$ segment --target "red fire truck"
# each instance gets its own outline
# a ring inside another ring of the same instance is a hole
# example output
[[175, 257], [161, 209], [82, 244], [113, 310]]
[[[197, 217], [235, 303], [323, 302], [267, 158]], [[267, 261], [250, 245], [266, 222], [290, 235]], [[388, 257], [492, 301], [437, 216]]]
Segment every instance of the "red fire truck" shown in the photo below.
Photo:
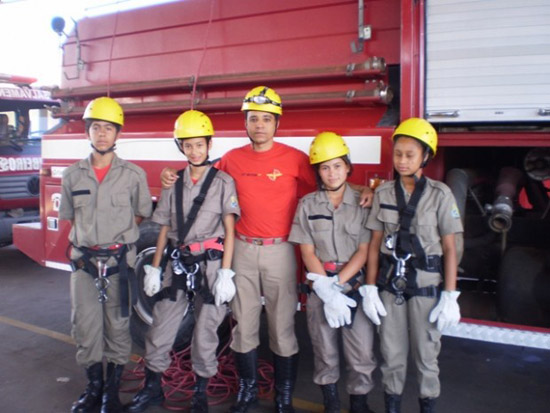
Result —
[[[478, 339], [550, 348], [550, 275], [548, 256], [550, 225], [548, 182], [550, 175], [550, 100], [548, 34], [549, 5], [539, 1], [508, 2], [423, 0], [306, 0], [261, 2], [250, 0], [187, 0], [78, 21], [78, 28], [64, 45], [64, 80], [54, 96], [63, 102], [55, 115], [67, 122], [62, 128], [42, 139], [41, 219], [38, 225], [17, 225], [14, 233], [17, 247], [43, 265], [68, 269], [66, 256], [68, 224], [58, 221], [61, 170], [90, 153], [81, 118], [85, 105], [94, 97], [108, 94], [123, 104], [127, 120], [117, 151], [121, 157], [135, 162], [146, 170], [154, 200], [160, 195], [159, 174], [163, 167], [185, 165], [171, 140], [174, 121], [179, 113], [192, 107], [210, 114], [216, 129], [212, 158], [216, 158], [229, 149], [247, 143], [240, 106], [244, 94], [254, 86], [265, 84], [276, 89], [283, 99], [284, 113], [276, 139], [306, 151], [314, 135], [326, 129], [341, 133], [349, 144], [355, 169], [351, 181], [366, 185], [393, 177], [390, 134], [399, 121], [412, 116], [424, 117], [434, 124], [439, 134], [438, 155], [427, 171], [428, 176], [448, 182], [456, 196], [465, 225], [464, 254], [460, 267], [462, 323], [448, 334]], [[144, 223], [140, 243], [142, 263], [147, 260], [156, 237], [154, 225]], [[136, 313], [147, 321], [151, 309], [143, 295]]]
[[51, 97], [49, 91], [39, 88], [34, 88], [30, 86], [36, 79], [18, 76], [0, 74], [0, 247], [12, 243], [12, 225], [18, 223], [39, 222], [39, 174], [41, 166], [40, 145], [40, 130], [47, 130], [47, 108], [58, 105]]

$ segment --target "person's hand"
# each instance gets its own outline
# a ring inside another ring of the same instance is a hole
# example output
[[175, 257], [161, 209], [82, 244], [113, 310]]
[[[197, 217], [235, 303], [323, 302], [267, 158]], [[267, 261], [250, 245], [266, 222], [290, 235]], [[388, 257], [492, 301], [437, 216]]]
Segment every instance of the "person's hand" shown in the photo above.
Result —
[[172, 187], [178, 178], [177, 171], [176, 169], [168, 167], [166, 167], [161, 171], [161, 175], [160, 177], [163, 190], [164, 189], [168, 189]]
[[380, 316], [388, 315], [384, 306], [379, 297], [378, 288], [374, 285], [364, 285], [359, 288], [360, 295], [363, 297], [362, 302], [362, 307], [364, 312], [369, 319], [376, 325], [381, 325]]
[[161, 283], [161, 271], [159, 267], [154, 267], [150, 265], [144, 265], [145, 276], [144, 279], [144, 291], [147, 296], [151, 297], [160, 291]]
[[360, 197], [360, 201], [359, 203], [361, 207], [371, 207], [373, 202], [374, 196], [374, 191], [370, 188], [367, 186], [365, 186], [362, 191]]
[[329, 302], [334, 298], [335, 294], [339, 294], [342, 288], [342, 287], [338, 285], [338, 275], [331, 276], [327, 276], [319, 274], [313, 273], [307, 273], [306, 278], [313, 282], [312, 288], [319, 298], [325, 303]]
[[331, 328], [339, 328], [351, 323], [351, 312], [350, 307], [356, 307], [356, 301], [345, 295], [341, 292], [337, 292], [335, 296], [328, 302], [325, 302], [323, 307], [326, 320]]
[[458, 325], [461, 317], [460, 310], [457, 300], [460, 294], [458, 291], [442, 291], [440, 299], [438, 303], [431, 312], [429, 316], [429, 320], [432, 324], [437, 321], [437, 330], [442, 331], [448, 327], [452, 327]]
[[236, 273], [230, 269], [225, 269], [221, 268], [217, 270], [217, 277], [213, 285], [212, 290], [215, 298], [215, 302], [216, 306], [219, 306], [226, 302], [231, 301], [235, 295], [236, 291], [235, 285], [232, 279]]

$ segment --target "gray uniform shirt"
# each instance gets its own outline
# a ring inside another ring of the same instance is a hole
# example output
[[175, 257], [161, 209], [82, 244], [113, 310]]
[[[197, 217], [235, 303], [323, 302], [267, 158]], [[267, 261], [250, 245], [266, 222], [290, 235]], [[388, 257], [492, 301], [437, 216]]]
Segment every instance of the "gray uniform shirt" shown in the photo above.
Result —
[[[199, 210], [198, 214], [185, 239], [185, 244], [203, 241], [217, 237], [223, 237], [225, 232], [222, 219], [228, 214], [234, 214], [237, 219], [240, 215], [240, 210], [234, 182], [230, 176], [222, 171], [218, 171], [209, 188], [204, 202]], [[152, 219], [160, 225], [172, 227], [167, 233], [168, 238], [174, 242], [178, 240], [175, 188], [175, 184], [171, 188], [163, 190]], [[193, 203], [193, 199], [198, 195], [208, 172], [208, 168], [195, 185], [191, 180], [189, 168], [185, 168], [183, 179], [183, 208], [184, 222], [189, 213]]]
[[[441, 182], [426, 178], [426, 186], [417, 206], [415, 215], [411, 223], [411, 233], [416, 234], [426, 255], [442, 255], [442, 248], [441, 237], [450, 234], [463, 232], [463, 227], [455, 199], [449, 187]], [[399, 229], [399, 216], [394, 186], [396, 181], [390, 181], [381, 185], [376, 189], [372, 208], [367, 223], [367, 228], [384, 232], [384, 237], [394, 233]], [[381, 252], [387, 254], [391, 254], [382, 241]], [[410, 200], [410, 195], [405, 192], [406, 203]]]
[[109, 170], [102, 182], [99, 184], [92, 166], [90, 157], [77, 162], [64, 170], [62, 184], [62, 195], [58, 219], [74, 221], [69, 237], [70, 242], [77, 246], [89, 247], [99, 245], [106, 245], [115, 243], [130, 244], [136, 242], [139, 237], [139, 229], [135, 222], [135, 215], [147, 218], [152, 214], [152, 203], [145, 172], [137, 165], [119, 158], [115, 155]]
[[300, 201], [292, 224], [289, 241], [299, 244], [309, 244], [315, 246], [315, 255], [323, 262], [347, 262], [357, 250], [360, 244], [370, 242], [371, 233], [365, 226], [369, 213], [368, 209], [359, 206], [360, 197], [359, 193], [346, 184], [342, 202], [336, 210], [328, 198], [326, 191], [317, 191], [304, 196]]

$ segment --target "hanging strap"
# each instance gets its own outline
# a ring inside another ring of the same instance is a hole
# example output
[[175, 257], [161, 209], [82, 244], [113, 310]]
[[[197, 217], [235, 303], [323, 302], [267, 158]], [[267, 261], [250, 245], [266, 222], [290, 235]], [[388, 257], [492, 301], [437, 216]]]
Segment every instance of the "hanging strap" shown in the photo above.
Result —
[[415, 255], [416, 259], [420, 261], [424, 261], [425, 254], [418, 238], [415, 234], [411, 234], [410, 229], [412, 221], [415, 215], [417, 206], [425, 187], [426, 181], [426, 177], [423, 176], [416, 182], [414, 190], [410, 198], [408, 203], [406, 203], [403, 189], [399, 179], [395, 180], [395, 185], [396, 199], [399, 212], [399, 218], [398, 245], [400, 252], [406, 254], [410, 253]]
[[[399, 178], [395, 180], [395, 188], [397, 205], [399, 213], [399, 228], [395, 250], [400, 256], [404, 257], [409, 254], [414, 255], [414, 260], [407, 260], [406, 267], [407, 265], [406, 290], [413, 291], [417, 289], [417, 285], [416, 281], [417, 275], [417, 263], [425, 261], [425, 253], [416, 234], [411, 234], [410, 230], [412, 221], [415, 215], [418, 204], [425, 187], [426, 181], [426, 177], [422, 176], [416, 181], [414, 190], [410, 198], [408, 204], [405, 200], [404, 192]], [[396, 264], [395, 268], [396, 272], [398, 267]]]
[[184, 169], [178, 171], [179, 178], [176, 182], [175, 192], [176, 198], [176, 209], [178, 233], [178, 246], [183, 245], [185, 238], [194, 222], [198, 213], [198, 212], [206, 197], [207, 192], [214, 178], [218, 171], [219, 170], [211, 166], [200, 189], [199, 195], [193, 199], [193, 203], [186, 220], [184, 224], [183, 219], [183, 179]]

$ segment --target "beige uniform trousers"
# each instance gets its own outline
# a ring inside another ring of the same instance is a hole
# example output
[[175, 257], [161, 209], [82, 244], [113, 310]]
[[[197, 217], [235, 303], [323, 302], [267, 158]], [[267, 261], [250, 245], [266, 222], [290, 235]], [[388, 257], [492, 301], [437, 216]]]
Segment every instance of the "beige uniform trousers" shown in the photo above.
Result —
[[[119, 275], [115, 274], [108, 277], [110, 283], [106, 291], [108, 299], [103, 304], [98, 301], [99, 293], [95, 285], [95, 279], [89, 274], [82, 270], [78, 270], [71, 274], [70, 280], [72, 336], [77, 345], [76, 359], [77, 363], [86, 368], [106, 358], [107, 361], [120, 365], [124, 365], [128, 362], [131, 351], [132, 342], [129, 327], [130, 317], [121, 317]], [[133, 267], [135, 260], [135, 247], [131, 247], [126, 255], [129, 266]], [[82, 255], [77, 249], [72, 248], [71, 259], [77, 259]], [[107, 261], [107, 265], [112, 266], [116, 265], [116, 261], [113, 257]]]
[[340, 332], [342, 336], [343, 353], [346, 365], [346, 390], [348, 394], [361, 395], [366, 394], [375, 386], [372, 377], [372, 373], [376, 367], [376, 361], [372, 349], [374, 332], [372, 324], [365, 315], [359, 302], [353, 323], [351, 327], [331, 328], [326, 321], [323, 308], [324, 302], [313, 292], [308, 295], [307, 308], [307, 325], [314, 352], [314, 365], [313, 380], [316, 385], [323, 385], [337, 383], [340, 376], [340, 358], [338, 338]]
[[[179, 327], [188, 307], [187, 294], [182, 290], [178, 290], [176, 301], [172, 301], [168, 298], [156, 303], [153, 310], [153, 323], [146, 336], [146, 349], [145, 364], [152, 372], [163, 372], [171, 365], [170, 351], [174, 343]], [[207, 378], [214, 376], [217, 372], [218, 363], [216, 356], [216, 351], [219, 341], [217, 330], [227, 314], [227, 305], [217, 306], [213, 304], [204, 304], [201, 295], [195, 295], [195, 325], [192, 338], [191, 357], [193, 370], [197, 375]], [[210, 290], [216, 278], [216, 271], [221, 265], [221, 259], [201, 264], [201, 272], [206, 273]], [[163, 288], [171, 285], [172, 275], [171, 265], [169, 261], [164, 277]]]
[[[386, 393], [398, 395], [402, 394], [406, 378], [408, 352], [410, 347], [413, 359], [417, 372], [421, 398], [437, 398], [440, 393], [438, 358], [441, 346], [440, 340], [441, 334], [437, 329], [435, 324], [429, 322], [429, 314], [438, 301], [438, 297], [413, 297], [401, 305], [395, 304], [395, 295], [387, 291], [383, 291], [380, 295], [388, 314], [381, 318], [380, 335], [381, 351], [383, 358], [383, 362], [381, 366], [383, 387]], [[438, 285], [441, 279], [440, 274], [417, 270], [417, 281], [418, 287], [425, 287], [431, 285]]]
[[242, 353], [246, 353], [258, 347], [259, 340], [260, 317], [262, 309], [262, 294], [265, 301], [265, 307], [268, 324], [269, 346], [272, 352], [285, 358], [298, 353], [298, 344], [295, 332], [295, 322], [294, 318], [298, 302], [296, 273], [297, 269], [295, 251], [293, 245], [287, 242], [263, 246], [255, 245], [236, 238], [233, 264], [233, 268], [236, 274], [234, 278], [237, 290], [236, 295], [231, 304], [233, 315], [237, 323], [233, 330], [232, 350]]

